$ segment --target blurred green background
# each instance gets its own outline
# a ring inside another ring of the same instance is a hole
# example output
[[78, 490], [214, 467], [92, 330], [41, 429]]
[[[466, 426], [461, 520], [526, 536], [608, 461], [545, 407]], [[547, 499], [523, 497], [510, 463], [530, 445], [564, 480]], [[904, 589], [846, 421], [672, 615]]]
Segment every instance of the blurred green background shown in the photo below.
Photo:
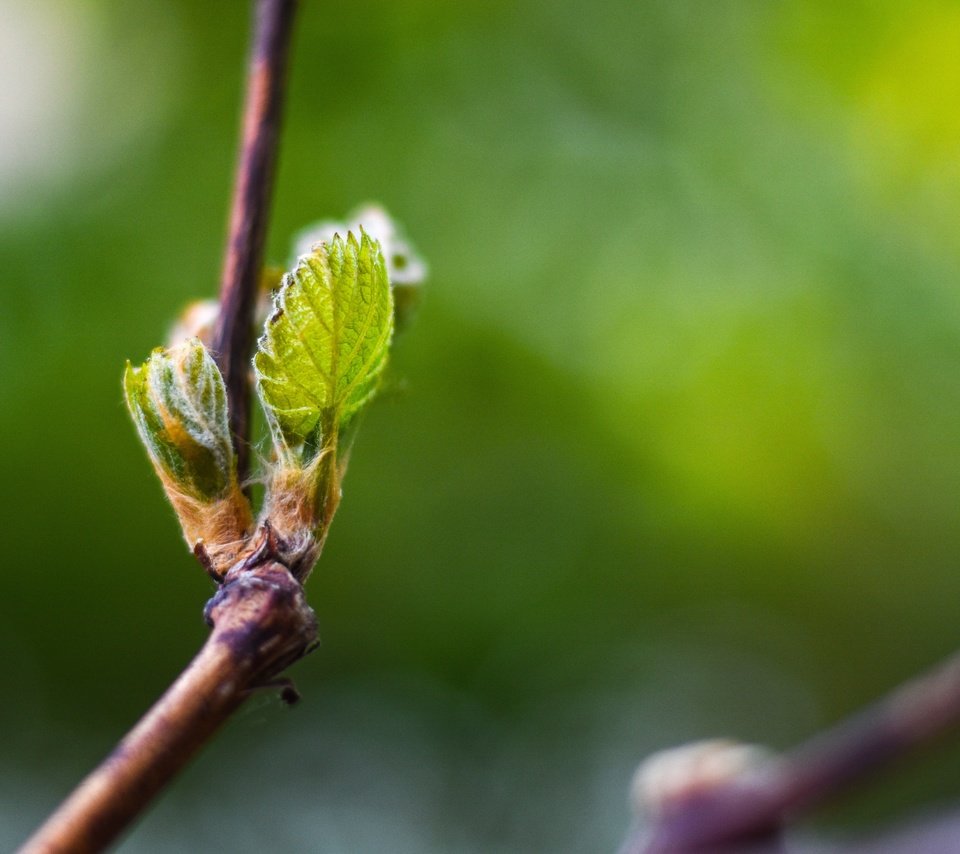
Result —
[[[320, 617], [323, 646], [293, 670], [305, 702], [289, 711], [270, 696], [254, 699], [126, 840], [121, 851], [504, 852], [614, 850], [628, 824], [627, 785], [637, 761], [657, 748], [719, 734], [786, 748], [957, 647], [960, 525], [960, 2], [705, 0], [303, 2], [297, 33], [268, 254], [283, 260], [295, 230], [376, 199], [401, 220], [433, 269], [418, 322], [394, 351], [399, 388], [372, 408], [357, 445], [340, 513], [308, 594]], [[216, 292], [234, 158], [248, 15], [238, 2], [0, 0], [0, 440], [4, 446], [0, 594], [0, 848], [18, 843], [169, 683], [206, 636], [200, 612], [212, 586], [189, 555], [120, 401], [123, 360], [144, 358], [186, 302]], [[858, 833], [955, 800], [960, 792], [960, 752], [950, 743], [819, 818], [817, 833]]]

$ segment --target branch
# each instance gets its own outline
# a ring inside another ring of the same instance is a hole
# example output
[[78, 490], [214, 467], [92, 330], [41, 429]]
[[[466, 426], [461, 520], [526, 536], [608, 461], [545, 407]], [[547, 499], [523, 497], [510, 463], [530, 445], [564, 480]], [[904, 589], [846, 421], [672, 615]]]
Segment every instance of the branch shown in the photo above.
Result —
[[822, 803], [871, 777], [874, 773], [926, 745], [960, 724], [960, 655], [956, 655], [931, 672], [906, 683], [873, 706], [786, 755], [763, 764], [713, 788], [707, 789], [664, 809], [652, 828], [634, 833], [622, 849], [622, 854], [656, 854], [715, 850], [768, 835]]
[[[273, 531], [265, 524], [246, 553], [229, 571], [205, 614], [214, 631], [192, 663], [103, 763], [75, 791], [21, 849], [21, 854], [100, 852], [122, 832], [256, 688], [265, 686], [316, 644], [316, 620], [304, 597], [302, 587], [279, 558]], [[255, 29], [249, 65], [240, 158], [236, 179], [220, 296], [221, 312], [214, 347], [227, 386], [231, 424], [238, 455], [238, 472], [243, 479], [247, 470], [250, 398], [249, 361], [253, 335], [253, 321], [276, 156], [285, 70], [296, 0], [257, 0]]]
[[238, 475], [242, 483], [248, 471], [250, 403], [249, 359], [253, 342], [253, 321], [263, 257], [263, 249], [275, 169], [287, 60], [296, 0], [257, 0], [256, 23], [249, 64], [240, 155], [237, 170], [220, 291], [220, 317], [213, 348], [227, 387], [231, 425], [238, 456]]
[[214, 629], [201, 651], [168, 691], [22, 848], [20, 854], [39, 854], [99, 852], [109, 845], [151, 801], [255, 688], [265, 686], [284, 669], [316, 644], [316, 618], [304, 599], [302, 588], [285, 567], [275, 561], [268, 549], [262, 548], [243, 565], [233, 570], [207, 610]]

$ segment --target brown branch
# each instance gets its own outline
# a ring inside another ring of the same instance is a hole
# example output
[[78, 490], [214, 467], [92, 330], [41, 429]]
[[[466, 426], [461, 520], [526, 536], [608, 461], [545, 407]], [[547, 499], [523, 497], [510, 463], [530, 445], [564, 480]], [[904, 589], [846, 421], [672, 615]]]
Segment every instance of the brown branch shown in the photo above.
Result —
[[[265, 687], [316, 643], [316, 619], [305, 601], [301, 585], [279, 559], [270, 525], [264, 525], [246, 555], [228, 572], [206, 615], [214, 630], [192, 663], [103, 763], [76, 790], [22, 847], [21, 854], [100, 852], [127, 827], [256, 687]], [[244, 478], [248, 462], [250, 391], [248, 360], [252, 346], [253, 321], [276, 157], [285, 71], [296, 0], [257, 0], [255, 29], [249, 65], [241, 150], [234, 194], [220, 296], [221, 312], [214, 348], [227, 385], [231, 425], [237, 442], [239, 475]]]
[[263, 250], [277, 154], [286, 68], [296, 0], [257, 0], [256, 23], [249, 63], [240, 155], [237, 169], [220, 291], [220, 318], [213, 347], [227, 386], [231, 424], [238, 456], [238, 471], [241, 481], [246, 477], [249, 461], [249, 440], [250, 398], [249, 359], [253, 342], [253, 320], [263, 259]]
[[262, 547], [243, 565], [238, 567], [211, 602], [207, 615], [214, 627], [210, 637], [188, 668], [98, 768], [85, 780], [22, 848], [20, 854], [39, 854], [99, 852], [109, 845], [139, 814], [254, 689], [265, 685], [316, 643], [316, 617], [305, 601], [300, 583]]
[[793, 751], [666, 811], [650, 828], [632, 834], [621, 854], [655, 854], [718, 850], [769, 834], [817, 806], [870, 778], [873, 774], [960, 725], [960, 655], [956, 655], [931, 672], [906, 683], [873, 706]]

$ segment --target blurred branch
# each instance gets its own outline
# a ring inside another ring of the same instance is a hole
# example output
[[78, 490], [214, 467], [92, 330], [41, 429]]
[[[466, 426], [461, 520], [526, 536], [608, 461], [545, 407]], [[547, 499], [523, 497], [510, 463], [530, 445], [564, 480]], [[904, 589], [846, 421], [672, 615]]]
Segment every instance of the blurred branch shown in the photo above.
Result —
[[[305, 601], [301, 585], [279, 559], [272, 530], [265, 524], [240, 560], [230, 569], [205, 614], [214, 630], [192, 663], [119, 745], [22, 847], [21, 854], [97, 852], [109, 845], [150, 802], [254, 689], [267, 685], [316, 644], [316, 618]], [[220, 323], [214, 346], [226, 383], [240, 477], [246, 476], [250, 398], [249, 361], [253, 335], [253, 320], [276, 156], [286, 63], [297, 0], [257, 0], [255, 29], [249, 65], [241, 147], [221, 289]]]
[[264, 242], [277, 155], [287, 59], [297, 0], [257, 0], [255, 33], [249, 63], [241, 142], [220, 291], [220, 317], [213, 348], [227, 387], [231, 425], [238, 456], [238, 475], [242, 483], [247, 474], [249, 461], [250, 382], [249, 359], [253, 342], [253, 319], [262, 265]]
[[711, 788], [665, 807], [649, 827], [636, 829], [624, 846], [621, 854], [658, 854], [731, 849], [765, 836], [776, 835], [778, 828], [871, 777], [874, 773], [923, 746], [960, 724], [960, 655], [955, 655], [930, 673], [905, 683], [881, 701], [835, 728], [816, 737], [787, 755], [765, 762]]

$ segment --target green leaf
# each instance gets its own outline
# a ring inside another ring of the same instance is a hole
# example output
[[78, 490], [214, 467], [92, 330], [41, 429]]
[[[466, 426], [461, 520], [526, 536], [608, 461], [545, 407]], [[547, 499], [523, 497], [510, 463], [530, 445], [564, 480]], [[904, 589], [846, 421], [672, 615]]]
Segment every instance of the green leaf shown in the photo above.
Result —
[[211, 502], [224, 497], [236, 487], [236, 463], [228, 425], [226, 391], [220, 371], [205, 347], [196, 337], [167, 350], [157, 349], [141, 367], [127, 366], [124, 379], [126, 401], [141, 438], [165, 487], [205, 502]]
[[359, 242], [351, 232], [345, 240], [336, 234], [331, 242], [317, 244], [310, 254], [302, 256], [292, 272], [284, 276], [254, 360], [258, 390], [279, 449], [289, 463], [306, 463], [321, 449], [336, 449], [338, 432], [347, 426], [376, 392], [386, 362], [393, 329], [393, 302], [385, 263], [379, 244], [362, 231]]

